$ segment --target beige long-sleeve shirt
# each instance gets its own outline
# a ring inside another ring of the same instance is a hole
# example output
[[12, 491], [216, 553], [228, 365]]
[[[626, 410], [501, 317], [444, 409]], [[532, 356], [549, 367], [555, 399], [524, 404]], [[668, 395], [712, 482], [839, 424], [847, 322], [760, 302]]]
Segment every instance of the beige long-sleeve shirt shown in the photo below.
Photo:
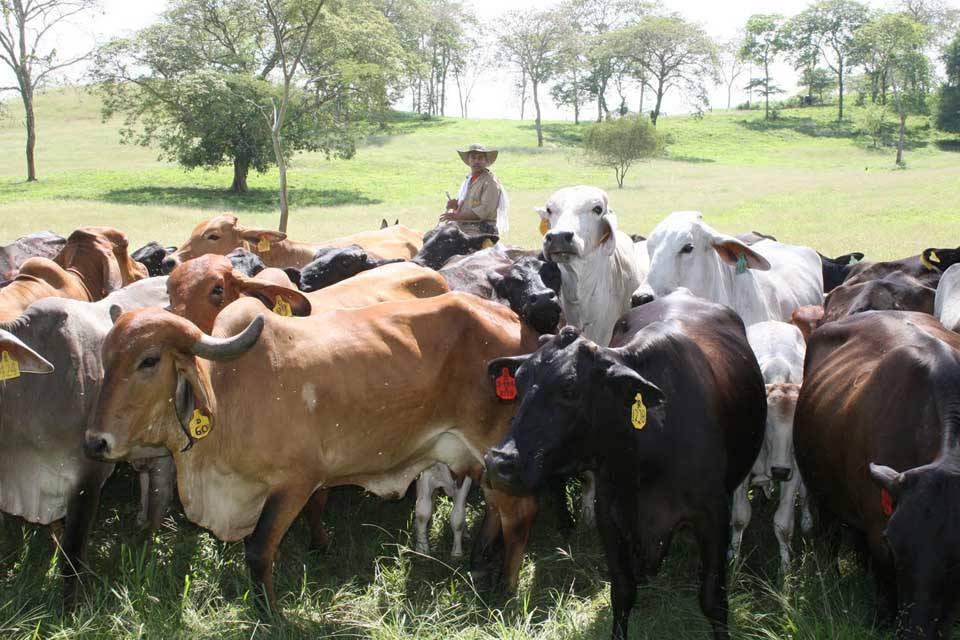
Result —
[[500, 198], [500, 186], [493, 174], [488, 170], [484, 170], [469, 186], [466, 194], [459, 207], [460, 212], [473, 213], [481, 220], [496, 224], [498, 206]]

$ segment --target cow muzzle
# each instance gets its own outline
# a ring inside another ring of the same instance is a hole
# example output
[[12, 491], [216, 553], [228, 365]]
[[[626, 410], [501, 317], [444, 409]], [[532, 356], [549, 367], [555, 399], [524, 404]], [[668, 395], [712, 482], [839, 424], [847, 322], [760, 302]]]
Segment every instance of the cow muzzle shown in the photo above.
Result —
[[180, 264], [180, 260], [175, 255], [171, 254], [162, 260], [161, 264], [161, 268], [162, 274], [166, 275], [172, 272], [172, 270]]
[[94, 433], [86, 436], [83, 446], [84, 453], [91, 459], [99, 461], [107, 461], [109, 455], [113, 448], [113, 438], [108, 434], [98, 434]]
[[770, 475], [774, 480], [782, 482], [787, 482], [792, 479], [793, 469], [790, 467], [772, 466], [770, 470]]
[[513, 487], [518, 483], [520, 470], [519, 455], [516, 449], [511, 443], [505, 446], [491, 448], [484, 457], [484, 462], [488, 479], [492, 484]]
[[559, 263], [569, 262], [580, 254], [576, 245], [575, 240], [574, 233], [570, 231], [550, 231], [544, 236], [543, 251], [546, 258], [551, 261]]
[[540, 334], [556, 332], [560, 318], [561, 308], [556, 293], [550, 289], [545, 292], [534, 294], [524, 309], [522, 314], [531, 327]]

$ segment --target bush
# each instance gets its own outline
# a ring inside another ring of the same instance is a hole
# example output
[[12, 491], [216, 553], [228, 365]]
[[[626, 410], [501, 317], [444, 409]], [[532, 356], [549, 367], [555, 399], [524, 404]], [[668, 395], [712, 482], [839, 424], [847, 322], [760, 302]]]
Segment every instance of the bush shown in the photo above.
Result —
[[663, 140], [649, 120], [637, 114], [632, 114], [615, 119], [593, 124], [586, 131], [583, 141], [583, 148], [590, 161], [598, 166], [613, 168], [616, 176], [618, 187], [622, 188], [625, 175], [632, 164], [638, 160], [654, 156], [663, 149]]
[[936, 127], [943, 131], [955, 133], [960, 133], [960, 87], [956, 87], [942, 86], [939, 98], [939, 104], [936, 110]]
[[737, 110], [759, 110], [760, 104], [757, 102], [752, 103], [748, 102], [744, 102], [739, 104], [734, 108]]
[[877, 104], [868, 104], [856, 114], [856, 122], [858, 129], [872, 140], [872, 146], [876, 148], [887, 143], [894, 130], [894, 123], [892, 119], [892, 114], [885, 106]]

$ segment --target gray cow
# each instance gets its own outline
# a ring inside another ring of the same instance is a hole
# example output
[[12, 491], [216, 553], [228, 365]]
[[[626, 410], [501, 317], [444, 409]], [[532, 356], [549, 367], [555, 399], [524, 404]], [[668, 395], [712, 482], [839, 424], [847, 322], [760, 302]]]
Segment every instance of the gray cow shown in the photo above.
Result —
[[[65, 578], [65, 602], [72, 605], [77, 597], [78, 575], [84, 555], [86, 537], [97, 510], [101, 488], [115, 466], [86, 458], [82, 448], [87, 421], [102, 382], [101, 344], [112, 326], [111, 306], [124, 311], [146, 306], [165, 306], [167, 302], [165, 276], [137, 282], [94, 303], [58, 298], [39, 299], [17, 319], [0, 325], [54, 365], [50, 375], [24, 375], [0, 383], [0, 511], [21, 517], [29, 522], [46, 525], [66, 517], [62, 548], [62, 567]], [[172, 495], [173, 467], [170, 458], [150, 458], [152, 452], [144, 452], [144, 461], [137, 467], [141, 474], [141, 521], [157, 526]]]

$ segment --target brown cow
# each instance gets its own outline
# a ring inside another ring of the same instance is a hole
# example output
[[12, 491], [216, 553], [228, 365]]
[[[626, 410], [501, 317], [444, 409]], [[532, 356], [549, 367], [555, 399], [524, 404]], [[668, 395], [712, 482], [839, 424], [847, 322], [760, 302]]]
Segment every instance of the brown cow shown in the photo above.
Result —
[[357, 308], [384, 302], [435, 296], [450, 291], [443, 277], [431, 269], [408, 263], [389, 264], [363, 273], [321, 290], [305, 294], [293, 288], [275, 284], [275, 280], [264, 278], [263, 274], [272, 270], [266, 269], [255, 278], [247, 278], [236, 272], [228, 259], [218, 255], [206, 255], [186, 262], [174, 269], [168, 281], [170, 308], [173, 312], [192, 321], [204, 332], [211, 332], [217, 314], [229, 304], [242, 296], [255, 297], [273, 310], [279, 298], [289, 304], [292, 315], [304, 316], [342, 308]]
[[881, 262], [862, 262], [851, 266], [843, 283], [857, 283], [882, 278], [896, 271], [901, 271], [920, 280], [924, 285], [935, 288], [943, 272], [953, 264], [960, 261], [960, 247], [955, 249], [945, 248], [926, 248], [920, 254], [897, 260]]
[[127, 240], [123, 233], [109, 227], [84, 227], [73, 232], [62, 250], [55, 260], [38, 257], [28, 259], [21, 266], [19, 275], [8, 285], [0, 291], [0, 321], [15, 320], [33, 301], [47, 297], [60, 297], [88, 301], [96, 301], [132, 282], [147, 277], [146, 268], [132, 260], [127, 253]]
[[957, 603], [955, 586], [960, 578], [960, 429], [956, 408], [960, 403], [960, 337], [944, 328], [933, 316], [914, 312], [879, 311], [859, 314], [819, 327], [808, 344], [804, 379], [796, 410], [794, 440], [796, 459], [811, 496], [825, 520], [838, 519], [865, 536], [876, 577], [879, 619], [888, 621], [900, 612], [900, 637], [949, 638]]
[[826, 295], [823, 307], [823, 317], [820, 324], [834, 321], [847, 316], [866, 311], [877, 310], [921, 311], [932, 315], [934, 310], [935, 289], [925, 285], [924, 281], [902, 271], [895, 271], [880, 278], [850, 282], [845, 282]]
[[236, 248], [243, 248], [259, 255], [267, 266], [302, 268], [313, 260], [316, 252], [319, 248], [341, 247], [357, 244], [370, 253], [385, 259], [396, 258], [411, 259], [422, 246], [422, 239], [419, 233], [402, 225], [397, 225], [374, 231], [362, 232], [325, 242], [307, 243], [288, 240], [286, 233], [261, 229], [247, 229], [240, 224], [234, 215], [220, 215], [200, 223], [192, 231], [189, 239], [176, 251], [165, 258], [162, 264], [164, 273], [169, 273], [179, 264], [187, 260], [207, 254], [225, 255]]
[[240, 299], [219, 315], [213, 338], [202, 333], [193, 323], [158, 308], [122, 314], [104, 345], [105, 379], [85, 445], [89, 455], [106, 460], [121, 459], [139, 445], [163, 446], [172, 452], [177, 468], [179, 493], [188, 518], [225, 540], [245, 538], [248, 565], [271, 610], [277, 610], [271, 570], [280, 540], [316, 488], [355, 484], [381, 496], [399, 497], [422, 470], [439, 460], [458, 474], [479, 473], [483, 452], [505, 434], [514, 408], [497, 400], [487, 389], [485, 361], [500, 355], [527, 353], [536, 348], [537, 337], [512, 311], [499, 304], [456, 292], [431, 298], [387, 303], [304, 318], [287, 318], [264, 313], [260, 302]]

